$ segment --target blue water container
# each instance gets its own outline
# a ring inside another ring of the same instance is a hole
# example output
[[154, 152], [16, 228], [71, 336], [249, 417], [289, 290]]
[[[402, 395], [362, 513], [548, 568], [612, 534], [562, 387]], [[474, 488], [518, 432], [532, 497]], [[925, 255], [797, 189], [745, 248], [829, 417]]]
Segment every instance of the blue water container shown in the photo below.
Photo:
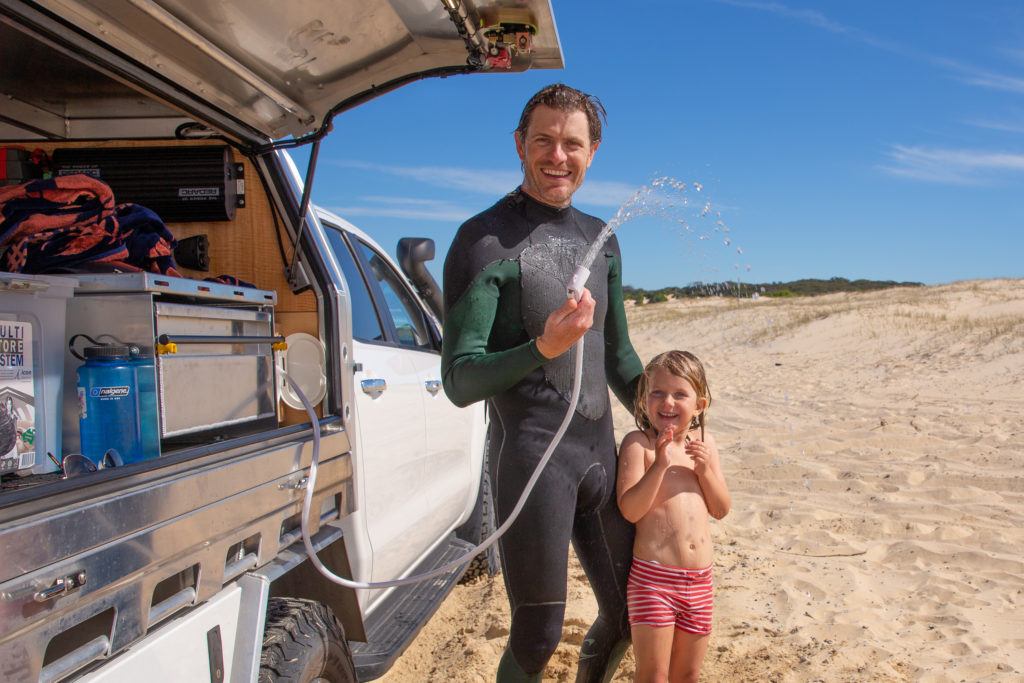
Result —
[[126, 464], [144, 459], [144, 454], [139, 411], [137, 361], [133, 359], [128, 346], [106, 345], [85, 348], [85, 363], [77, 369], [77, 382], [79, 399], [81, 448], [84, 455], [98, 465], [108, 449], [115, 449]]
[[132, 346], [130, 351], [132, 360], [135, 366], [138, 391], [138, 405], [142, 447], [142, 458], [146, 459], [160, 456], [160, 446], [159, 407], [157, 389], [155, 360], [152, 347], [138, 346]]

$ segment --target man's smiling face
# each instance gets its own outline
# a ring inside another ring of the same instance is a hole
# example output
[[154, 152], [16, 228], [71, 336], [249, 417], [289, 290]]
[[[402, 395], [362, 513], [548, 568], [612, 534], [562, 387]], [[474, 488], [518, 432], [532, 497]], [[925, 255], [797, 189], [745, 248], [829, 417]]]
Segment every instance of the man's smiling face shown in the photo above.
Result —
[[552, 207], [561, 208], [569, 206], [573, 195], [582, 183], [598, 146], [590, 141], [590, 131], [586, 116], [582, 111], [563, 112], [544, 105], [539, 105], [533, 110], [525, 136], [515, 134], [517, 151], [522, 162], [524, 170], [523, 191], [533, 198]]

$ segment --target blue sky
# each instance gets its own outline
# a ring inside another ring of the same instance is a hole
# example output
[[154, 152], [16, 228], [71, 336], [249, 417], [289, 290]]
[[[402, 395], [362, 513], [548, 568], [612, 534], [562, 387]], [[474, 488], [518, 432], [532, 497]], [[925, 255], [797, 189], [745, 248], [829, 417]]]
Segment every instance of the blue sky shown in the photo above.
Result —
[[365, 229], [389, 250], [401, 236], [427, 236], [437, 241], [436, 274], [459, 223], [490, 205], [522, 180], [511, 134], [525, 100], [542, 86], [559, 80], [599, 96], [609, 112], [604, 139], [575, 205], [607, 220], [636, 189], [663, 175], [685, 182], [686, 189], [663, 215], [625, 223], [619, 231], [626, 283], [647, 288], [732, 279], [757, 282], [836, 276], [940, 283], [963, 279], [1024, 276], [1024, 3], [1014, 0], [888, 2], [719, 0], [613, 2], [556, 0], [554, 7], [567, 67], [561, 71], [466, 76], [420, 82], [341, 115], [322, 149], [313, 199]]

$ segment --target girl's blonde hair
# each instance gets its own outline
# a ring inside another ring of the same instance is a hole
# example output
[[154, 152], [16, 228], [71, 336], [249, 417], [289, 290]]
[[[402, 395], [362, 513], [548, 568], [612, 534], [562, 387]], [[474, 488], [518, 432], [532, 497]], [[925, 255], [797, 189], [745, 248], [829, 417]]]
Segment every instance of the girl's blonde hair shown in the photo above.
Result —
[[648, 394], [650, 390], [650, 379], [656, 369], [662, 368], [674, 375], [687, 380], [697, 393], [697, 397], [706, 399], [705, 408], [691, 420], [690, 429], [701, 428], [701, 440], [704, 440], [705, 416], [712, 399], [703, 364], [695, 355], [686, 351], [673, 350], [656, 355], [646, 366], [638, 384], [633, 412], [636, 425], [642, 431], [652, 430], [652, 424], [648, 415], [646, 406]]

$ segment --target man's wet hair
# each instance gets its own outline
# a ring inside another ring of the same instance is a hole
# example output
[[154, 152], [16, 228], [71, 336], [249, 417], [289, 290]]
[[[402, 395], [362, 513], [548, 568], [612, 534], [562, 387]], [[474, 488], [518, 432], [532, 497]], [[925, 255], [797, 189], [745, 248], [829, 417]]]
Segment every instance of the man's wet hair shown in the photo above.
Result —
[[600, 142], [602, 137], [602, 120], [607, 121], [607, 115], [604, 106], [596, 96], [588, 94], [561, 83], [556, 83], [545, 87], [532, 96], [523, 109], [516, 131], [521, 139], [525, 137], [534, 109], [540, 104], [562, 112], [582, 111], [587, 118], [591, 143], [596, 144]]

